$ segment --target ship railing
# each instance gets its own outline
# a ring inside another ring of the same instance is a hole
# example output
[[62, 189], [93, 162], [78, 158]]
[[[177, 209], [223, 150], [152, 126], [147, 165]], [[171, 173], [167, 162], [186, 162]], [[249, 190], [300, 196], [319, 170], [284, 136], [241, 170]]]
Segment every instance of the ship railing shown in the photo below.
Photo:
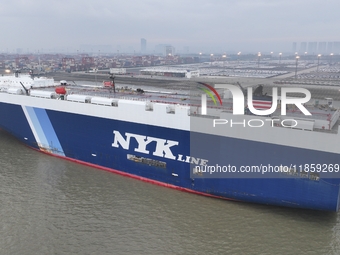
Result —
[[[330, 118], [332, 114], [328, 113], [317, 112], [311, 111], [309, 112], [313, 115], [311, 116], [322, 116]], [[298, 109], [290, 109], [285, 112], [289, 113], [303, 113]]]
[[[273, 127], [287, 128], [301, 130], [306, 131], [330, 133], [331, 134], [339, 134], [340, 122], [339, 118], [337, 118], [333, 125], [334, 126], [329, 126], [328, 128], [322, 127], [324, 128], [318, 128], [313, 125], [313, 126], [306, 127], [308, 126], [302, 127], [298, 127], [288, 126], [288, 124], [286, 121], [285, 125], [282, 125], [282, 121], [285, 119], [281, 116], [271, 116], [271, 117], [273, 121]], [[312, 122], [313, 120], [314, 119], [302, 118], [293, 118], [291, 119], [297, 121], [301, 120], [307, 122]], [[340, 115], [340, 111], [339, 109], [339, 113]]]

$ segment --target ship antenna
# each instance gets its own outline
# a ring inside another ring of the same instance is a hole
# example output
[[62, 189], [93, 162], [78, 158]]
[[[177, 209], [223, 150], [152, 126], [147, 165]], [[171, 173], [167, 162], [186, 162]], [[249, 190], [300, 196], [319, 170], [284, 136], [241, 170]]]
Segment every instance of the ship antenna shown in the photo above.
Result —
[[26, 93], [26, 95], [29, 95], [29, 91], [28, 90], [22, 83], [21, 81], [20, 83], [24, 89]]

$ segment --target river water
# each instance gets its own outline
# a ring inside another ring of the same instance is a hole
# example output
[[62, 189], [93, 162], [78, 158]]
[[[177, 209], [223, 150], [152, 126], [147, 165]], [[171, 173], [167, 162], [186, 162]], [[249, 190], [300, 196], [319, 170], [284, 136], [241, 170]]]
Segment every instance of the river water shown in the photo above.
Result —
[[334, 213], [292, 209], [227, 201], [200, 196], [165, 188], [49, 156], [31, 149], [18, 142], [4, 131], [0, 131], [0, 254], [220, 254], [340, 254], [340, 214]]

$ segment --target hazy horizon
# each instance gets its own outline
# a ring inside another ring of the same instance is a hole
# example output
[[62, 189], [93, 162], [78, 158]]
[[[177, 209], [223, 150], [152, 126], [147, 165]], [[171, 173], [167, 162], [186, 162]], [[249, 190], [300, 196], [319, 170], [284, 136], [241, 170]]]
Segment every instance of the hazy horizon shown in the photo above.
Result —
[[292, 48], [292, 43], [297, 41], [297, 51], [301, 42], [329, 42], [340, 41], [340, 37], [336, 34], [340, 18], [337, 14], [340, 1], [331, 0], [322, 2], [314, 0], [287, 1], [281, 0], [272, 1], [268, 0], [212, 0], [208, 1], [198, 0], [165, 0], [161, 2], [153, 0], [147, 0], [138, 2], [129, 0], [123, 1], [94, 0], [84, 1], [75, 0], [69, 1], [64, 0], [54, 1], [31, 0], [26, 2], [19, 0], [12, 0], [1, 5], [0, 12], [3, 21], [0, 25], [3, 35], [0, 45], [0, 52], [16, 53], [19, 48], [22, 53], [33, 52], [47, 53], [52, 52], [81, 52], [90, 51], [94, 52], [104, 50], [113, 53], [137, 53], [141, 51], [140, 40], [144, 37], [147, 41], [147, 52], [154, 53], [157, 45], [162, 44], [171, 45], [176, 48], [176, 52], [186, 52], [190, 53], [201, 52], [262, 52], [290, 52]]

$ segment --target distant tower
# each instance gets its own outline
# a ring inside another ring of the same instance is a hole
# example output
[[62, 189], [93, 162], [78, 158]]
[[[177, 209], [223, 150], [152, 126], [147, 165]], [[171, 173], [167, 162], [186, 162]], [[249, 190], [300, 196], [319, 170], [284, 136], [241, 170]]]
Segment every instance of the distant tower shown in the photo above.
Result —
[[325, 42], [319, 42], [318, 45], [318, 53], [325, 53], [326, 51], [326, 47], [327, 43]]
[[294, 54], [297, 50], [297, 43], [295, 42], [293, 42], [292, 47], [292, 51]]
[[141, 52], [142, 54], [146, 53], [146, 39], [142, 38], [141, 39]]
[[300, 54], [304, 54], [307, 50], [307, 42], [301, 42], [300, 48], [299, 52], [300, 50]]
[[315, 55], [313, 54], [318, 54], [317, 51], [317, 42], [309, 42], [308, 45], [308, 50], [307, 50], [309, 54]]
[[174, 47], [170, 45], [166, 45], [164, 49], [165, 49], [165, 56], [171, 56], [175, 55], [175, 49]]

